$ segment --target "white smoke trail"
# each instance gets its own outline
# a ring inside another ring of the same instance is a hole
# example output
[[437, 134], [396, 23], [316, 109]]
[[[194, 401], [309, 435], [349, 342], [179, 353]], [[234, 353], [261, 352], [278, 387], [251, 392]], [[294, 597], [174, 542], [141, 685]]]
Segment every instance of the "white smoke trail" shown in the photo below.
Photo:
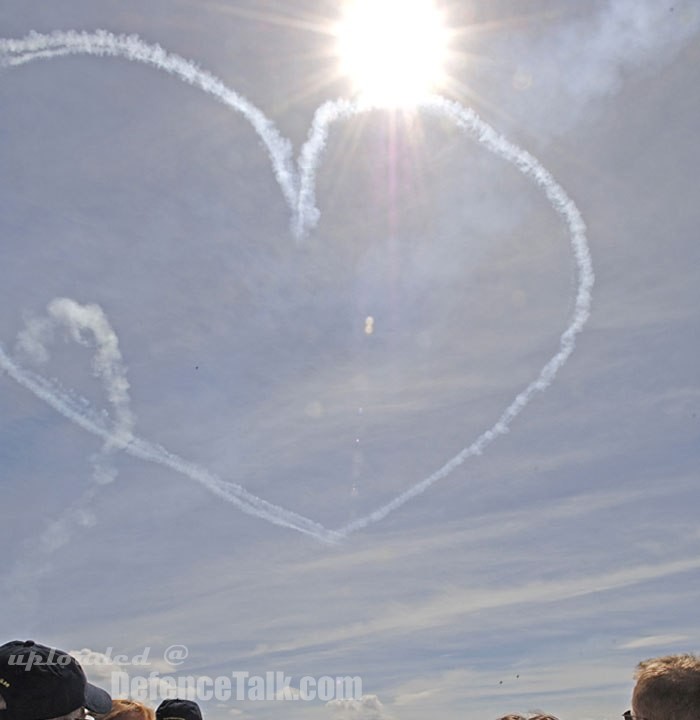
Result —
[[[432, 96], [418, 106], [426, 113], [449, 119], [488, 150], [517, 167], [524, 176], [533, 181], [543, 190], [552, 207], [566, 223], [577, 268], [577, 289], [574, 310], [570, 321], [560, 338], [559, 350], [542, 368], [537, 378], [521, 391], [493, 425], [436, 471], [376, 510], [338, 530], [343, 537], [383, 519], [412, 499], [422, 494], [438, 481], [446, 477], [469, 458], [480, 454], [498, 437], [507, 433], [512, 423], [538, 392], [548, 388], [575, 348], [575, 338], [582, 330], [590, 314], [594, 273], [583, 220], [574, 202], [538, 160], [499, 134], [472, 110], [439, 96]], [[325, 144], [317, 141], [313, 131], [321, 138], [327, 138], [329, 124], [350, 114], [346, 102], [340, 101], [334, 114], [332, 104], [324, 106], [322, 115], [316, 115], [312, 135], [307, 143], [311, 149], [306, 159], [309, 177], [315, 171]], [[310, 207], [315, 203], [312, 189], [307, 200]], [[354, 110], [358, 113], [371, 109], [357, 105]], [[300, 189], [305, 187], [305, 173], [301, 178]]]
[[[223, 481], [215, 475], [185, 460], [157, 445], [134, 436], [122, 448], [123, 452], [140, 459], [155, 463], [175, 471], [201, 484], [217, 496], [234, 505], [244, 512], [274, 524], [304, 533], [324, 542], [335, 542], [337, 535], [316, 522], [256, 497], [239, 485]], [[8, 355], [0, 344], [0, 367], [15, 381], [76, 425], [107, 442], [115, 441], [112, 431], [105, 425], [103, 417], [92, 409], [86, 409], [83, 404], [45, 378], [23, 368]]]
[[114, 411], [114, 426], [107, 447], [124, 445], [131, 440], [134, 423], [134, 418], [130, 408], [129, 385], [119, 346], [118, 338], [101, 308], [95, 304], [82, 305], [68, 298], [55, 298], [48, 306], [48, 314], [54, 323], [63, 325], [67, 328], [75, 342], [87, 346], [88, 342], [84, 334], [89, 333], [93, 336], [95, 345], [93, 364], [94, 375], [102, 381], [108, 400]]
[[245, 98], [227, 87], [222, 81], [190, 61], [175, 54], [168, 53], [159, 46], [146, 44], [135, 35], [117, 35], [100, 30], [93, 33], [71, 31], [42, 34], [33, 32], [21, 39], [0, 39], [0, 65], [8, 67], [22, 65], [34, 60], [78, 54], [119, 57], [153, 66], [203, 90], [240, 114], [251, 124], [267, 148], [277, 181], [290, 208], [295, 211], [297, 194], [290, 141], [282, 137], [272, 122], [256, 107]]
[[[266, 146], [277, 181], [290, 208], [295, 214], [297, 202], [296, 175], [291, 159], [292, 149], [290, 141], [281, 137], [274, 125], [262, 112], [242, 96], [225, 86], [219, 79], [182, 57], [168, 53], [156, 45], [148, 45], [135, 36], [114, 35], [105, 31], [90, 33], [70, 31], [47, 34], [31, 33], [22, 39], [0, 39], [0, 65], [10, 67], [22, 65], [34, 60], [47, 59], [76, 54], [119, 57], [153, 66], [201, 89], [241, 114], [249, 121]], [[77, 404], [72, 398], [45, 379], [21, 368], [0, 348], [0, 366], [14, 379], [79, 426], [100, 437], [109, 445], [122, 445], [124, 451], [136, 457], [169, 467], [204, 485], [217, 495], [239, 507], [243, 511], [273, 523], [309, 534], [325, 542], [334, 542], [334, 533], [302, 516], [262, 500], [235, 483], [229, 483], [157, 446], [132, 436], [125, 445], [124, 438], [107, 429], [99, 416]]]
[[327, 144], [329, 127], [333, 123], [344, 118], [349, 118], [363, 111], [363, 107], [358, 102], [342, 99], [329, 101], [320, 106], [315, 112], [307, 140], [301, 149], [298, 160], [299, 176], [299, 192], [293, 231], [298, 238], [316, 226], [320, 215], [315, 203], [315, 192], [316, 172], [319, 165], [320, 158]]
[[52, 339], [56, 328], [62, 326], [68, 330], [73, 340], [81, 345], [88, 346], [90, 341], [84, 336], [88, 332], [94, 340], [95, 350], [93, 361], [93, 370], [96, 377], [101, 380], [108, 401], [113, 411], [111, 437], [104, 442], [101, 452], [92, 457], [94, 469], [93, 477], [98, 484], [105, 484], [116, 479], [117, 471], [108, 461], [108, 456], [115, 451], [123, 448], [133, 437], [134, 418], [130, 408], [129, 386], [119, 347], [118, 338], [101, 308], [96, 304], [82, 305], [68, 298], [56, 298], [48, 305], [46, 318], [32, 318], [18, 337], [17, 348], [37, 361], [44, 363], [48, 361], [49, 353], [47, 346]]
[[[435, 95], [419, 105], [422, 111], [450, 120], [487, 149], [516, 167], [543, 190], [553, 208], [566, 222], [577, 267], [578, 281], [574, 313], [560, 340], [559, 350], [544, 366], [537, 377], [511, 403], [492, 426], [435, 472], [378, 509], [334, 532], [302, 516], [258, 498], [237, 484], [228, 483], [156, 445], [132, 436], [122, 449], [133, 456], [168, 467], [200, 483], [245, 512], [275, 524], [294, 529], [326, 542], [333, 542], [382, 519], [445, 477], [471, 457], [479, 454], [498, 437], [508, 432], [511, 424], [537, 393], [546, 389], [574, 350], [576, 337], [581, 331], [589, 315], [594, 277], [583, 221], [577, 207], [551, 175], [533, 156], [508, 141], [469, 109]], [[69, 54], [111, 55], [149, 64], [173, 74], [211, 94], [246, 117], [266, 144], [277, 180], [293, 214], [292, 229], [300, 237], [317, 223], [319, 216], [315, 203], [316, 172], [327, 143], [330, 126], [336, 121], [376, 109], [368, 105], [346, 100], [328, 101], [316, 111], [308, 139], [300, 151], [297, 174], [292, 165], [290, 143], [281, 138], [271, 122], [257, 109], [214, 77], [183, 58], [167, 53], [159, 47], [147, 45], [134, 36], [117, 36], [102, 31], [94, 33], [59, 32], [48, 35], [31, 34], [22, 40], [0, 40], [0, 63], [9, 66]], [[79, 426], [109, 442], [113, 441], [111, 432], [94, 412], [77, 406], [71, 398], [46, 380], [23, 369], [8, 357], [0, 345], [0, 366], [14, 379]]]

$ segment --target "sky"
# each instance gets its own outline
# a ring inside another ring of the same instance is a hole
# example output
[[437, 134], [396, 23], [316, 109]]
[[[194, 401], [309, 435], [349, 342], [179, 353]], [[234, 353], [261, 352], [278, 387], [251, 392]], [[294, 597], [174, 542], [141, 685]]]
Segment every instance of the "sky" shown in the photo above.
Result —
[[[597, 0], [582, 4], [537, 0], [445, 1], [441, 6], [449, 32], [448, 79], [438, 98], [399, 110], [364, 106], [339, 66], [334, 31], [343, 3], [326, 0], [150, 0], [5, 1], [0, 8], [0, 236], [0, 455], [1, 639], [28, 638], [80, 654], [90, 678], [108, 690], [120, 666], [113, 656], [147, 657], [147, 672], [206, 678], [280, 671], [292, 678], [359, 676], [363, 697], [343, 701], [203, 701], [206, 718], [467, 720], [540, 710], [573, 720], [617, 718], [628, 708], [636, 662], [659, 654], [700, 651], [700, 532], [697, 527], [700, 389], [699, 377], [697, 199], [700, 9], [692, 0]], [[125, 666], [131, 678], [145, 674], [139, 663]], [[186, 648], [186, 659], [167, 655], [170, 647]]]

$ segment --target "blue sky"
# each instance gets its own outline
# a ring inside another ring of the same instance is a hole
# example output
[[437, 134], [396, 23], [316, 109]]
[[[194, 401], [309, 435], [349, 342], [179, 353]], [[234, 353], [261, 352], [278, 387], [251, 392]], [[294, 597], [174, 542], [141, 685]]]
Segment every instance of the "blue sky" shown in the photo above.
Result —
[[[300, 237], [292, 233], [294, 181], [280, 183], [263, 140], [289, 139], [289, 163], [299, 155], [319, 105], [351, 93], [349, 81], [338, 74], [330, 28], [341, 6], [321, 1], [141, 2], [11, 2], [0, 8], [2, 38], [70, 30], [133, 35], [194, 63], [254, 106], [276, 130], [255, 134], [250, 117], [161, 69], [120, 58], [76, 54], [1, 68], [0, 335], [4, 371], [0, 376], [0, 544], [4, 549], [2, 638], [28, 637], [66, 649], [160, 654], [173, 643], [188, 646], [188, 660], [176, 671], [204, 675], [281, 670], [290, 675], [360, 675], [369, 701], [351, 708], [278, 702], [207, 705], [207, 717], [481, 718], [539, 709], [569, 718], [614, 718], [628, 707], [634, 664], [653, 654], [698, 650], [698, 381], [697, 110], [700, 13], [692, 2], [610, 0], [572, 6], [540, 1], [444, 4], [453, 39], [448, 97], [471, 109], [548, 170], [582, 212], [595, 273], [590, 319], [550, 388], [534, 397], [500, 438], [391, 514], [330, 544], [332, 531], [360, 520], [428, 477], [485, 433], [558, 351], [561, 334], [573, 320], [580, 277], [567, 227], [538, 186], [441, 115], [374, 111], [334, 122], [314, 169], [318, 224]], [[112, 668], [94, 666], [89, 675], [107, 686]]]

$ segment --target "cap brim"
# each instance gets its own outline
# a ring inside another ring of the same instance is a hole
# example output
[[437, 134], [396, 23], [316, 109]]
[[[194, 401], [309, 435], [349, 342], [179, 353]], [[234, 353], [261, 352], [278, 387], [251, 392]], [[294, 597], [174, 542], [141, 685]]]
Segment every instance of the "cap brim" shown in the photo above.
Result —
[[102, 714], [109, 712], [112, 706], [112, 700], [110, 695], [105, 691], [89, 683], [86, 685], [85, 698], [85, 706], [91, 713]]

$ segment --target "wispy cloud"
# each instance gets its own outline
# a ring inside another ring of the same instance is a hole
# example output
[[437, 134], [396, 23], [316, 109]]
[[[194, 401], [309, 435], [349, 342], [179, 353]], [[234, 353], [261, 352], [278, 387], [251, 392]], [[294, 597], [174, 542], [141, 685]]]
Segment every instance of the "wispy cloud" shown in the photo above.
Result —
[[322, 646], [367, 637], [378, 638], [382, 636], [389, 638], [431, 629], [451, 627], [470, 615], [508, 607], [535, 605], [548, 606], [561, 601], [583, 596], [600, 594], [633, 586], [647, 581], [666, 577], [700, 568], [700, 559], [693, 557], [656, 564], [646, 564], [603, 573], [552, 581], [539, 581], [506, 588], [467, 588], [451, 587], [448, 592], [435, 594], [429, 601], [410, 604], [397, 604], [367, 621], [304, 634], [303, 638], [294, 638], [287, 642], [261, 645], [255, 653], [264, 654], [288, 652], [315, 646]]
[[620, 645], [620, 649], [636, 649], [675, 645], [687, 642], [692, 637], [686, 634], [682, 635], [678, 634], [670, 634], [668, 635], [654, 635], [642, 637], [627, 642]]
[[700, 29], [700, 10], [692, 0], [682, 0], [671, 4], [648, 0], [608, 0], [597, 5], [597, 11], [578, 18], [567, 18], [565, 23], [539, 23], [536, 35], [508, 36], [507, 42], [492, 38], [491, 50], [501, 59], [508, 58], [516, 69], [512, 87], [503, 90], [509, 94], [508, 117], [540, 134], [561, 134], [588, 116], [595, 101], [616, 94], [624, 85], [625, 75], [635, 69], [642, 68], [648, 72], [670, 62]]

